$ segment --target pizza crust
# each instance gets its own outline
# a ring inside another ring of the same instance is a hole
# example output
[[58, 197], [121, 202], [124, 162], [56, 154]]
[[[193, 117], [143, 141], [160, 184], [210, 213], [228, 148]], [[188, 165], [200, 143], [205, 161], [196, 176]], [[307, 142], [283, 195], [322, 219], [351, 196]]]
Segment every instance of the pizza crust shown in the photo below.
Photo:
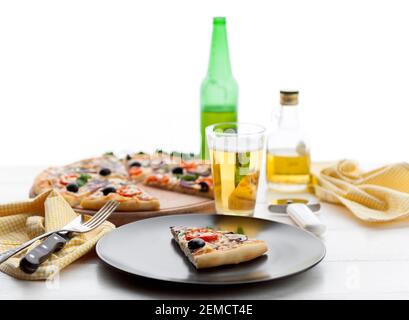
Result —
[[52, 188], [52, 185], [50, 181], [50, 172], [51, 168], [47, 168], [47, 169], [43, 171], [39, 174], [36, 177], [33, 185], [32, 190], [35, 195], [38, 195]]
[[141, 211], [158, 210], [160, 206], [158, 199], [146, 200], [147, 201], [131, 198], [130, 199], [118, 196], [117, 198], [115, 194], [111, 194], [115, 196], [110, 195], [96, 198], [85, 197], [80, 203], [81, 207], [85, 209], [94, 210], [98, 210], [104, 206], [108, 201], [112, 200], [116, 200], [120, 202], [120, 206], [116, 209], [119, 211]]
[[205, 192], [191, 188], [183, 187], [176, 183], [163, 184], [158, 182], [147, 182], [145, 181], [144, 183], [146, 186], [153, 187], [165, 190], [172, 191], [180, 193], [192, 195], [209, 198], [209, 199], [213, 199], [214, 198], [213, 193], [213, 189], [209, 187], [209, 191]]
[[192, 189], [183, 187], [179, 185], [177, 185], [172, 189], [178, 192], [187, 194], [194, 195], [198, 196], [205, 197], [212, 199], [214, 198], [213, 193], [213, 189], [209, 187], [209, 191], [205, 192], [203, 192], [199, 190]]
[[84, 195], [79, 195], [67, 194], [69, 193], [59, 191], [60, 193], [64, 198], [70, 205], [72, 207], [77, 207], [80, 203], [83, 196]]
[[191, 261], [198, 269], [202, 268], [206, 268], [232, 264], [237, 264], [248, 261], [252, 260], [262, 255], [268, 251], [267, 246], [264, 241], [259, 240], [253, 242], [245, 243], [238, 247], [226, 250], [217, 251], [213, 251], [209, 253], [205, 253], [197, 256], [192, 255]]

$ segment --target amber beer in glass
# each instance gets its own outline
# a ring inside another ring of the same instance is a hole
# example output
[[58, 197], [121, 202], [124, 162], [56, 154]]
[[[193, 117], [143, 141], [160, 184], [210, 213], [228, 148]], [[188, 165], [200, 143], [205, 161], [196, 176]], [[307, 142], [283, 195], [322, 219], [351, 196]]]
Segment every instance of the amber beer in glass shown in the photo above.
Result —
[[222, 214], [245, 215], [252, 215], [254, 212], [264, 146], [265, 130], [262, 126], [244, 123], [219, 123], [206, 128], [207, 138], [214, 182], [214, 192], [216, 208], [217, 212]]

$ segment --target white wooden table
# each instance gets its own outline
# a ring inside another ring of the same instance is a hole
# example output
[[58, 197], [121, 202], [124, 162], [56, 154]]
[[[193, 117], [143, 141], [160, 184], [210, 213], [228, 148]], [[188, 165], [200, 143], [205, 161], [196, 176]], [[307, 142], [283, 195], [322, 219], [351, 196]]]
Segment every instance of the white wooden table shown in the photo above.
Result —
[[[304, 273], [285, 279], [259, 284], [218, 288], [214, 287], [195, 287], [152, 281], [126, 275], [107, 267], [92, 253], [63, 270], [57, 280], [45, 282], [41, 281], [33, 282], [17, 280], [5, 274], [0, 273], [0, 299], [181, 299], [185, 298], [196, 299], [341, 299], [345, 298], [354, 299], [409, 299], [409, 220], [378, 226], [372, 226], [358, 221], [344, 208], [324, 203], [320, 217], [328, 227], [323, 239], [327, 248], [327, 254], [324, 260], [314, 268]], [[0, 167], [0, 203], [26, 199], [34, 177], [41, 169], [32, 167]], [[271, 194], [262, 193], [258, 200], [256, 215], [291, 224], [288, 218], [271, 214], [267, 210], [266, 204]]]

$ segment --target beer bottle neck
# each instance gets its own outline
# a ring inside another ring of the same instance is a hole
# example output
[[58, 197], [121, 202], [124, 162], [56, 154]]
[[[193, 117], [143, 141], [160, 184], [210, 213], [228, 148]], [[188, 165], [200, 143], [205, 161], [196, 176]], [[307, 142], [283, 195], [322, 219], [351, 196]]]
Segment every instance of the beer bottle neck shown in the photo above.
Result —
[[230, 62], [226, 27], [225, 20], [220, 18], [215, 18], [213, 25], [212, 39], [210, 57], [208, 71], [208, 78], [228, 78], [232, 77], [231, 67]]

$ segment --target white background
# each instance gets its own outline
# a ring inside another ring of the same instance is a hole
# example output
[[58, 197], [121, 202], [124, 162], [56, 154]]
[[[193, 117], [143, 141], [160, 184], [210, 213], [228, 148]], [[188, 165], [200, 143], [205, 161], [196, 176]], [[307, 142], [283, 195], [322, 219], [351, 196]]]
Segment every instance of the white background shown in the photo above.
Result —
[[272, 111], [278, 107], [279, 88], [299, 88], [303, 125], [312, 140], [312, 160], [332, 160], [342, 158], [353, 158], [363, 162], [392, 162], [409, 160], [408, 132], [409, 106], [409, 7], [407, 1], [349, 1], [288, 0], [272, 1], [194, 1], [190, 0], [110, 1], [73, 0], [69, 1], [0, 1], [0, 165], [61, 164], [107, 151], [152, 150], [158, 148], [187, 151], [199, 151], [199, 86], [207, 70], [213, 16], [226, 16], [233, 72], [240, 86], [239, 119], [267, 125]]

